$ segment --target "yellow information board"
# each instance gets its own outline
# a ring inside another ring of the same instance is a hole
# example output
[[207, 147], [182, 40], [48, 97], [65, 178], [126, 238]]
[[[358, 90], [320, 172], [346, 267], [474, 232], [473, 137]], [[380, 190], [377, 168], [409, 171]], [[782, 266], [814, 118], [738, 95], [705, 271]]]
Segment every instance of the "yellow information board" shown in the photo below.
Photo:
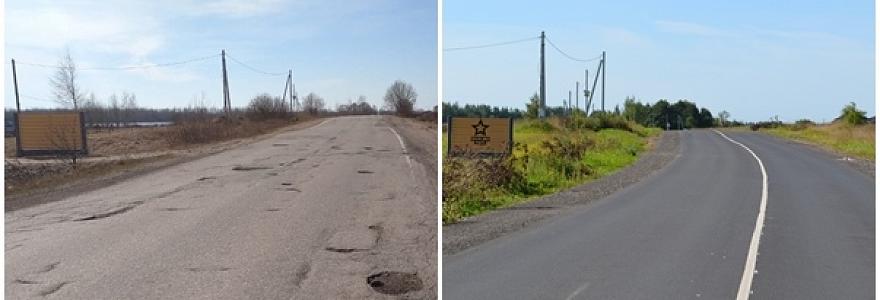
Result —
[[70, 154], [74, 153], [87, 154], [85, 126], [82, 112], [22, 112], [16, 114], [16, 143], [18, 156], [39, 155]]
[[454, 155], [465, 153], [492, 154], [506, 154], [511, 152], [513, 141], [512, 131], [513, 127], [513, 122], [511, 118], [467, 118], [451, 117], [448, 123], [447, 134], [448, 149], [447, 153]]

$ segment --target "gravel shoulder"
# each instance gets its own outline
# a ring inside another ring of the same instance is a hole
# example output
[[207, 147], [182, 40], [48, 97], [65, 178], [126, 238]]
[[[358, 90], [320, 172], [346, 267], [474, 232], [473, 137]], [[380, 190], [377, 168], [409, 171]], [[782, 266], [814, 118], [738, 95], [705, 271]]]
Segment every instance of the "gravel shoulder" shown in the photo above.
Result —
[[444, 255], [450, 255], [536, 224], [549, 218], [560, 215], [590, 204], [640, 181], [661, 169], [679, 156], [680, 150], [680, 132], [665, 132], [652, 141], [652, 149], [643, 154], [641, 158], [632, 165], [610, 175], [556, 194], [545, 196], [531, 201], [497, 210], [462, 220], [457, 223], [443, 226], [443, 242], [442, 249]]

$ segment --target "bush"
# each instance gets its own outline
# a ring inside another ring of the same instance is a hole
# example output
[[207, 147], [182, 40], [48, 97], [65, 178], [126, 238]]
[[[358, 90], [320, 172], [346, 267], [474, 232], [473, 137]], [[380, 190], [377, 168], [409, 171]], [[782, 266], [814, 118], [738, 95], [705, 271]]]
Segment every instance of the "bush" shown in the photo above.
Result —
[[866, 123], [867, 118], [866, 116], [866, 112], [858, 110], [855, 103], [851, 102], [842, 109], [840, 118], [845, 124], [852, 125], [860, 125]]
[[271, 119], [283, 119], [289, 117], [289, 109], [287, 103], [280, 98], [271, 96], [265, 93], [255, 96], [249, 103], [246, 114], [249, 119], [259, 121]]

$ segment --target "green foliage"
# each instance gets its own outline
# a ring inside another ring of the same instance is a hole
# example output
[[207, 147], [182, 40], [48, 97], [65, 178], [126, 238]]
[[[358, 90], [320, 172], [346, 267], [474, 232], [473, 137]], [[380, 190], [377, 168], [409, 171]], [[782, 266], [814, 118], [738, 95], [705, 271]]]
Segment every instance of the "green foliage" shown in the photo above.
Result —
[[852, 125], [858, 125], [866, 123], [867, 118], [865, 111], [858, 110], [854, 102], [849, 102], [851, 103], [847, 105], [842, 109], [840, 118], [845, 124]]
[[451, 103], [443, 102], [443, 114], [444, 118], [453, 117], [488, 117], [519, 118], [523, 117], [524, 112], [519, 109], [504, 107], [499, 107], [482, 104], [480, 105], [466, 104], [462, 106], [457, 103]]
[[687, 128], [704, 128], [711, 127], [715, 124], [715, 120], [709, 110], [705, 108], [698, 108], [695, 103], [684, 100], [680, 100], [672, 105], [665, 99], [658, 100], [654, 105], [646, 103], [642, 103], [633, 97], [627, 97], [624, 103], [624, 109], [622, 113], [625, 119], [635, 122], [643, 126], [664, 128], [668, 125], [670, 129]]
[[[606, 175], [634, 162], [648, 143], [642, 135], [625, 130], [609, 129], [597, 131], [569, 130], [553, 125], [560, 119], [530, 120], [517, 121], [514, 136], [516, 140], [513, 154], [505, 158], [445, 157], [443, 163], [443, 222], [448, 223], [489, 210], [514, 204], [536, 196], [549, 194]], [[646, 129], [631, 122], [636, 131], [644, 132], [644, 136], [656, 134], [658, 129]], [[591, 119], [601, 123], [600, 118]]]
[[531, 119], [538, 118], [539, 111], [540, 105], [540, 97], [539, 97], [536, 92], [529, 100], [529, 101], [526, 105], [527, 108], [526, 111], [525, 117]]

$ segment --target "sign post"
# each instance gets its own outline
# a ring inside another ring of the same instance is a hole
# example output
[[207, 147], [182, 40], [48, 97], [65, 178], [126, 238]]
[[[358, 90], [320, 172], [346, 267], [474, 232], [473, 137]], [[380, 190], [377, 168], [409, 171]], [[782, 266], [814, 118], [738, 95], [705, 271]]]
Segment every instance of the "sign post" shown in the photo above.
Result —
[[513, 118], [465, 118], [451, 117], [449, 120], [447, 134], [448, 146], [447, 153], [454, 156], [466, 153], [474, 153], [482, 155], [505, 155], [511, 153], [513, 144]]

